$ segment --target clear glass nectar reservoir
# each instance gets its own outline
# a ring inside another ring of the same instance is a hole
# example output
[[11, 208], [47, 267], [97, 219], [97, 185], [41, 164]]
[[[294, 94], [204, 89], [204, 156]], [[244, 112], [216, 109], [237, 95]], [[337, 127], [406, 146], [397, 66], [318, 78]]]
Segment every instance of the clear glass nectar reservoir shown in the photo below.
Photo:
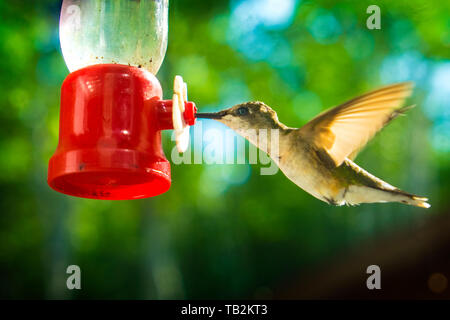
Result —
[[167, 48], [168, 26], [168, 0], [63, 0], [60, 23], [60, 39], [63, 56], [70, 72], [95, 64], [121, 64], [145, 68], [153, 74], [157, 73], [163, 61]]

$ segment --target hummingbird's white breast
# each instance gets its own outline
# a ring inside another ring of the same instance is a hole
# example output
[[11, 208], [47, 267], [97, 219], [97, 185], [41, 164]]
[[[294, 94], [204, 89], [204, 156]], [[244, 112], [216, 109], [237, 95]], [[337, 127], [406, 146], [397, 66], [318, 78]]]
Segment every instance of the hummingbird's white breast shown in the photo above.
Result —
[[285, 137], [285, 141], [280, 143], [280, 157], [278, 161], [278, 165], [281, 171], [293, 182], [298, 186], [315, 197], [326, 202], [332, 202], [340, 205], [344, 203], [343, 197], [344, 189], [339, 181], [317, 156], [311, 145], [301, 138], [297, 131], [293, 131]]

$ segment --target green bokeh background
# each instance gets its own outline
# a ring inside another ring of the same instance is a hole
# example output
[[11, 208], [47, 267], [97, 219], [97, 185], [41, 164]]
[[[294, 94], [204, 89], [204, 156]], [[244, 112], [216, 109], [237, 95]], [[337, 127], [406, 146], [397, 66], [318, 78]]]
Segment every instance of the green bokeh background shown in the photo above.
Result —
[[[281, 173], [271, 176], [260, 176], [260, 165], [173, 165], [171, 190], [160, 196], [143, 200], [113, 202], [73, 198], [51, 191], [46, 182], [48, 161], [57, 146], [60, 87], [68, 72], [59, 48], [58, 27], [60, 1], [0, 1], [0, 298], [49, 298], [53, 299], [92, 298], [270, 298], [278, 286], [301, 274], [384, 234], [415, 228], [432, 216], [448, 214], [450, 209], [450, 1], [281, 1], [275, 7], [271, 1], [188, 0], [170, 1], [168, 52], [158, 77], [169, 99], [174, 75], [181, 74], [188, 84], [190, 97], [202, 111], [216, 110], [249, 100], [261, 100], [273, 107], [286, 125], [298, 127], [320, 111], [384, 84], [407, 80], [416, 81], [416, 88], [410, 102], [418, 105], [408, 115], [395, 121], [376, 137], [359, 156], [356, 162], [377, 176], [404, 190], [429, 197], [432, 208], [427, 211], [399, 204], [378, 204], [353, 207], [330, 207], [300, 190]], [[82, 272], [82, 291], [66, 290], [66, 267], [72, 264], [80, 265]], [[368, 30], [366, 8], [371, 4], [379, 4], [382, 16], [382, 30]], [[168, 131], [164, 135], [164, 147], [169, 160], [174, 143]]]

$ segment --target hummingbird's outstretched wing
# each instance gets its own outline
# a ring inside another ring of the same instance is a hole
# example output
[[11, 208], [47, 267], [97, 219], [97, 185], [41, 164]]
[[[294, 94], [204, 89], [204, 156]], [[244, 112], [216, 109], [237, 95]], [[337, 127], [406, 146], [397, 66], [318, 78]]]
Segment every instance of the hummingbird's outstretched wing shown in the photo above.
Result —
[[401, 108], [404, 101], [412, 93], [413, 83], [409, 82], [405, 82], [387, 86], [360, 96], [322, 113], [313, 119], [300, 129], [301, 134], [311, 141], [320, 149], [324, 149], [333, 160], [337, 167], [347, 158], [353, 159], [360, 149], [380, 130], [391, 120], [409, 108]]

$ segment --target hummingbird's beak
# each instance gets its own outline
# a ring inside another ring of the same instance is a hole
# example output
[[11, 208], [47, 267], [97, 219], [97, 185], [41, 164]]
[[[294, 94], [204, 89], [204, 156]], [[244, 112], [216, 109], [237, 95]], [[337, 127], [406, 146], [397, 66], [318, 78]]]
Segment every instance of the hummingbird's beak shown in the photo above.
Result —
[[196, 118], [214, 119], [221, 119], [224, 115], [224, 113], [222, 112], [215, 112], [213, 113], [197, 113], [195, 114]]

